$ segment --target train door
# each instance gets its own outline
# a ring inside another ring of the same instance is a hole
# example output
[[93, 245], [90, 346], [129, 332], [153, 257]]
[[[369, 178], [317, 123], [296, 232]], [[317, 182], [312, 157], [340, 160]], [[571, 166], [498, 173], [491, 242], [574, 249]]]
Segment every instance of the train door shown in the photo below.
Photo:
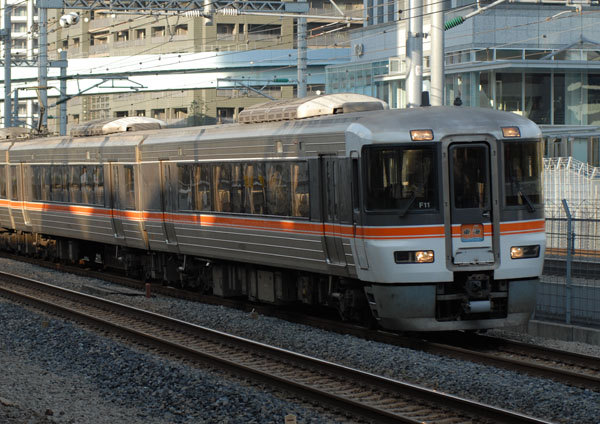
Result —
[[358, 156], [358, 152], [352, 150], [351, 155], [351, 163], [352, 181], [351, 188], [353, 217], [352, 215], [353, 231], [353, 236], [352, 240], [357, 257], [358, 263], [361, 269], [368, 269], [369, 267], [366, 251], [362, 234], [359, 229], [363, 227], [363, 216], [360, 198], [360, 166]]
[[124, 181], [124, 173], [121, 165], [111, 163], [109, 166], [110, 178], [110, 203], [112, 220], [113, 232], [116, 239], [123, 239], [125, 238], [123, 226], [123, 220], [122, 218], [125, 212], [123, 205], [121, 192], [121, 185]]
[[26, 179], [25, 168], [22, 164], [18, 166], [18, 171], [19, 175], [18, 182], [20, 194], [21, 205], [23, 213], [24, 225], [30, 228], [31, 222], [29, 212], [26, 206], [27, 192], [25, 183]]
[[340, 203], [338, 198], [339, 192], [336, 188], [341, 182], [339, 176], [339, 170], [337, 164], [337, 159], [333, 156], [321, 156], [320, 160], [321, 170], [321, 190], [322, 220], [325, 250], [327, 262], [333, 265], [346, 266], [346, 261], [342, 238], [340, 212], [339, 207]]
[[487, 143], [455, 143], [450, 145], [448, 153], [450, 178], [449, 177], [451, 226], [451, 247], [453, 264], [459, 266], [472, 265], [489, 266], [494, 264], [496, 256], [495, 252], [497, 244], [495, 243], [493, 219], [493, 207], [492, 162], [491, 158], [496, 156]]
[[161, 202], [162, 218], [165, 234], [165, 240], [168, 245], [177, 245], [177, 240], [175, 228], [173, 219], [173, 215], [176, 211], [176, 203], [177, 199], [176, 192], [176, 187], [172, 186], [177, 183], [178, 174], [174, 176], [175, 179], [172, 178], [172, 169], [169, 163], [161, 161], [160, 164], [160, 184]]
[[9, 187], [8, 195], [10, 201], [9, 203], [10, 205], [9, 212], [11, 220], [12, 228], [20, 227], [18, 224], [22, 222], [21, 218], [22, 212], [22, 202], [18, 202], [18, 165], [8, 165], [8, 189]]

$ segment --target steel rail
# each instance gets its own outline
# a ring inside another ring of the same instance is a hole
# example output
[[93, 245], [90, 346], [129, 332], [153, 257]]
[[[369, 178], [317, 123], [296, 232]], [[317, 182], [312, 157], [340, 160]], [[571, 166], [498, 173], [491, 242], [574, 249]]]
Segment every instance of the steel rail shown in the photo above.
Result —
[[[546, 423], [546, 421], [401, 382], [263, 344], [139, 309], [10, 274], [0, 273], [1, 295], [60, 315], [72, 317], [95, 327], [99, 327], [146, 345], [150, 345], [188, 359], [197, 360], [226, 369], [231, 372], [295, 393], [305, 398], [328, 404], [339, 410], [348, 411], [358, 416], [378, 422], [396, 422], [415, 423], [425, 421], [421, 415], [417, 418], [403, 415], [386, 405], [361, 400], [360, 394], [353, 399], [347, 388], [328, 389], [332, 381], [364, 391], [371, 396], [374, 392], [378, 396], [389, 395], [386, 400], [408, 397], [412, 406], [416, 399], [426, 405], [421, 407], [428, 411], [435, 405], [437, 414], [444, 414], [456, 417], [470, 416], [469, 421], [485, 419], [500, 423]], [[239, 356], [256, 358], [256, 355], [262, 355], [269, 361], [268, 365], [258, 366], [247, 365], [227, 358], [219, 351], [214, 352], [215, 346], [233, 345]], [[291, 374], [295, 374], [300, 370], [312, 370], [313, 377], [289, 378], [290, 370], [277, 372], [269, 369], [275, 364], [295, 364]], [[54, 301], [45, 300], [31, 294], [21, 294], [22, 290], [40, 292], [54, 296]], [[148, 332], [152, 331], [165, 332], [167, 328], [171, 332], [172, 341]], [[189, 339], [206, 343], [210, 340], [210, 347], [199, 350]], [[135, 323], [125, 326], [119, 323], [120, 317], [135, 318]], [[97, 313], [77, 311], [83, 304], [86, 309], [99, 308]], [[320, 386], [313, 381], [315, 375], [320, 380], [331, 380], [324, 386]], [[110, 319], [106, 316], [115, 314], [119, 317]], [[65, 305], [57, 304], [59, 297]]]
[[[504, 339], [496, 339], [496, 348], [515, 351], [528, 349], [532, 357], [544, 358], [544, 364], [534, 360], [520, 360], [508, 355], [503, 355], [499, 352], [482, 352], [481, 341], [475, 342], [476, 336], [483, 340], [481, 335], [468, 335], [458, 332], [453, 332], [441, 337], [424, 334], [403, 335], [384, 331], [377, 331], [358, 325], [310, 316], [285, 309], [280, 309], [239, 300], [214, 297], [158, 284], [151, 284], [151, 292], [158, 294], [216, 305], [220, 305], [248, 311], [253, 309], [258, 313], [343, 334], [348, 334], [368, 340], [399, 346], [442, 356], [479, 363], [550, 379], [567, 384], [585, 388], [600, 392], [600, 358], [527, 344]], [[133, 288], [143, 290], [146, 283], [127, 277], [85, 269], [78, 267], [46, 262], [0, 252], [0, 256], [43, 266], [48, 268], [83, 276], [96, 278]], [[561, 362], [567, 364], [572, 368], [580, 368], [581, 372], [556, 365]], [[493, 339], [488, 336], [488, 343]]]

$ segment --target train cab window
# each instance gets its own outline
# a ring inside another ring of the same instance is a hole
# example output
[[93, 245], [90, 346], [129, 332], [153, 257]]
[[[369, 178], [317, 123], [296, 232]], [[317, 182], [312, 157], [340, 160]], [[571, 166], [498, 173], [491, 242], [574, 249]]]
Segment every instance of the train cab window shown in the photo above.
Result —
[[201, 211], [211, 211], [212, 209], [211, 189], [210, 180], [210, 174], [211, 166], [208, 164], [195, 165], [193, 175], [194, 209]]
[[291, 177], [291, 189], [293, 194], [292, 199], [292, 216], [297, 217], [304, 217], [308, 218], [310, 213], [310, 209], [308, 165], [308, 162], [298, 162], [292, 164]]
[[486, 147], [482, 145], [458, 147], [452, 148], [452, 159], [454, 204], [456, 208], [465, 209], [477, 208], [480, 209], [490, 209], [490, 185], [488, 161], [489, 154]]
[[0, 165], [0, 198], [6, 199], [7, 195], [6, 180], [6, 166], [4, 165]]
[[18, 200], [18, 167], [16, 166], [10, 166], [10, 170], [11, 192], [11, 199], [14, 200]]
[[286, 216], [291, 216], [291, 205], [289, 189], [290, 185], [290, 168], [289, 163], [281, 162], [277, 162], [273, 163], [269, 162], [266, 166], [267, 183], [266, 198], [267, 214], [271, 215]]
[[244, 207], [244, 186], [243, 169], [242, 164], [237, 163], [231, 165], [231, 212], [237, 213], [241, 213], [245, 212]]
[[253, 162], [255, 163], [250, 163], [244, 164], [244, 208], [246, 213], [257, 214], [265, 214], [265, 178], [264, 163]]
[[124, 192], [123, 207], [126, 209], [135, 209], [135, 187], [134, 170], [133, 165], [124, 165]]
[[504, 145], [504, 171], [505, 201], [507, 206], [526, 206], [529, 210], [534, 209], [533, 204], [540, 204], [543, 202], [542, 181], [543, 158], [542, 153], [543, 146], [541, 142], [533, 141], [528, 142], [520, 141], [506, 142]]
[[393, 210], [400, 211], [401, 217], [410, 210], [431, 209], [437, 208], [437, 197], [434, 152], [433, 147], [406, 148], [402, 147], [374, 147], [364, 149], [364, 154], [366, 170], [366, 210]]
[[215, 194], [215, 198], [214, 211], [219, 212], [232, 212], [231, 197], [232, 182], [231, 179], [231, 164], [226, 163], [213, 166], [213, 191]]

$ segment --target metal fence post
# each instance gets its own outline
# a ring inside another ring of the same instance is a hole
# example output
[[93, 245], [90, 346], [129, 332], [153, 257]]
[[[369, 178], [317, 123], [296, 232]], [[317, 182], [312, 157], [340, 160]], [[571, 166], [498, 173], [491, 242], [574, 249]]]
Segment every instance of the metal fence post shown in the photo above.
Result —
[[566, 269], [566, 303], [565, 307], [566, 315], [566, 324], [571, 324], [571, 291], [572, 257], [574, 250], [574, 243], [575, 237], [572, 230], [572, 216], [569, 209], [566, 199], [562, 199], [562, 203], [568, 220], [567, 223], [567, 236]]

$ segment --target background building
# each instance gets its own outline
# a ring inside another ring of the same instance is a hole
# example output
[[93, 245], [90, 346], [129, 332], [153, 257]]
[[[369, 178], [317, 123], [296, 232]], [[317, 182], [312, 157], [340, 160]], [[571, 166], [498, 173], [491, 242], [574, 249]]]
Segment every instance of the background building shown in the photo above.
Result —
[[[50, 61], [59, 60], [61, 52], [67, 52], [68, 95], [74, 97], [68, 101], [68, 125], [93, 119], [124, 116], [148, 116], [160, 118], [175, 126], [230, 122], [244, 107], [267, 100], [294, 97], [297, 83], [297, 27], [295, 18], [275, 16], [215, 16], [210, 20], [173, 13], [148, 15], [105, 11], [79, 11], [79, 22], [66, 28], [59, 24], [60, 17], [73, 10], [48, 9], [48, 57]], [[325, 88], [324, 65], [347, 62], [348, 30], [360, 26], [361, 22], [349, 24], [341, 15], [363, 18], [363, 3], [359, 0], [336, 1], [337, 8], [327, 1], [317, 0], [310, 3], [310, 15], [324, 18], [307, 18], [308, 36], [308, 94]], [[32, 67], [13, 70], [13, 87], [18, 88], [21, 101], [28, 97], [32, 102], [36, 97], [35, 90], [23, 90], [37, 84], [37, 69]], [[58, 131], [58, 107], [51, 106], [59, 100], [58, 68], [49, 68], [49, 75], [48, 126], [50, 132]], [[37, 108], [26, 113], [30, 122], [37, 122], [38, 117]]]
[[[547, 138], [546, 153], [550, 156], [573, 156], [582, 161], [596, 165], [600, 164], [600, 147], [598, 140], [600, 121], [600, 40], [596, 27], [600, 24], [600, 9], [597, 2], [587, 2], [580, 12], [574, 7], [519, 3], [501, 4], [469, 19], [445, 32], [445, 104], [453, 104], [458, 97], [462, 106], [494, 108], [521, 114], [542, 125]], [[406, 107], [406, 43], [407, 21], [392, 19], [406, 13], [407, 2], [381, 3], [370, 8], [372, 0], [365, 0], [365, 6], [374, 14], [367, 19], [365, 27], [351, 32], [351, 63], [327, 67], [327, 92], [351, 91], [376, 96], [389, 102], [392, 107]], [[454, 0], [446, 3], [445, 22], [475, 10], [475, 3]], [[423, 89], [429, 90], [431, 39], [424, 38]], [[432, 6], [423, 7], [424, 33], [430, 32]], [[481, 2], [482, 7], [492, 2]]]

